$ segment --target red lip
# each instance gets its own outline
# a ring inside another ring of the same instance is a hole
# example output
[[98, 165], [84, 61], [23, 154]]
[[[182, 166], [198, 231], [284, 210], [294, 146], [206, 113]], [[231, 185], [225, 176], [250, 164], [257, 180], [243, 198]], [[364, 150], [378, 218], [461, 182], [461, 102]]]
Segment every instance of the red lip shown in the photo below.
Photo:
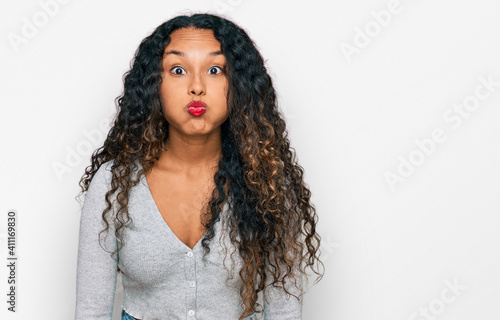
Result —
[[191, 101], [187, 106], [188, 112], [194, 116], [199, 116], [206, 112], [206, 105], [204, 102], [200, 101]]

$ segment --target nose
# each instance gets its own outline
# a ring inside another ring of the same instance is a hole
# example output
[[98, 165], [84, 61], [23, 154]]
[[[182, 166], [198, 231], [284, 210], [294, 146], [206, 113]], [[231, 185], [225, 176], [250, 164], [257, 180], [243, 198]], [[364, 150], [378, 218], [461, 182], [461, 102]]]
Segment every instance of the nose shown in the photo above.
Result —
[[205, 85], [201, 75], [199, 73], [195, 73], [191, 78], [191, 79], [188, 90], [189, 90], [189, 94], [200, 95], [206, 94], [205, 93]]

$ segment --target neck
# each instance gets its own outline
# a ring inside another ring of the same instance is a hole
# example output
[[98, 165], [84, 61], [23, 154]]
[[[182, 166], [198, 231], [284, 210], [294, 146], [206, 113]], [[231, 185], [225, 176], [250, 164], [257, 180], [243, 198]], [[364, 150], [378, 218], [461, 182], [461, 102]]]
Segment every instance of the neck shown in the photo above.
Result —
[[176, 131], [172, 130], [169, 131], [169, 136], [165, 144], [165, 148], [160, 152], [159, 166], [166, 165], [171, 168], [182, 171], [190, 171], [194, 169], [211, 168], [216, 167], [222, 154], [221, 152], [222, 146], [219, 127], [219, 129], [208, 135], [204, 136], [196, 136], [188, 137], [181, 135]]

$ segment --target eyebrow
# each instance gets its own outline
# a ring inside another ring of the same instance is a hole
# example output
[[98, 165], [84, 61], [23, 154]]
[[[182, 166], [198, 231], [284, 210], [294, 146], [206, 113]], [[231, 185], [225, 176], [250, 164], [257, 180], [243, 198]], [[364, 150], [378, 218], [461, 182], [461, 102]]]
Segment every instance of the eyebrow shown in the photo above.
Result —
[[[174, 50], [173, 50], [166, 52], [165, 55], [172, 54], [178, 55], [184, 57], [185, 57], [185, 54], [182, 52]], [[223, 54], [222, 51], [215, 51], [207, 54], [207, 56], [212, 56], [221, 55]]]

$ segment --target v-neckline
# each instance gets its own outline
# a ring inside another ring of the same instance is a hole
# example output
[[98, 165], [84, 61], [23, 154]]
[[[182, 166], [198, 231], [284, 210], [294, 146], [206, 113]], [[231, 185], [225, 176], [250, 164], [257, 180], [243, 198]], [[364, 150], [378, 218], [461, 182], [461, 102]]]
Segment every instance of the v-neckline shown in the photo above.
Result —
[[175, 238], [177, 243], [179, 243], [182, 247], [186, 248], [190, 251], [195, 251], [207, 233], [208, 229], [197, 242], [193, 248], [190, 248], [189, 246], [179, 239], [177, 235], [173, 231], [168, 224], [161, 213], [155, 201], [146, 178], [146, 174], [142, 174], [141, 180], [142, 180], [147, 192], [146, 193], [153, 208], [155, 212], [152, 214], [159, 224], [163, 224], [169, 234]]

